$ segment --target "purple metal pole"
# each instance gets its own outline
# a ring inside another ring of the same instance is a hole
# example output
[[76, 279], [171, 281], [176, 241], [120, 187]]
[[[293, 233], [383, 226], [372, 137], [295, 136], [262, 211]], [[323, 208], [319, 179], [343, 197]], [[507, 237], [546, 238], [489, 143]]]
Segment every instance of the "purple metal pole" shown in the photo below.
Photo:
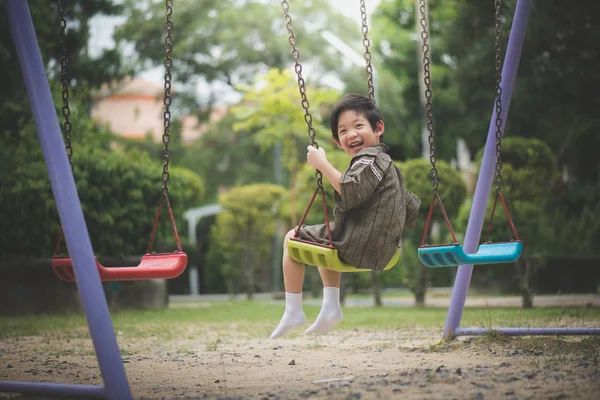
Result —
[[[33, 113], [48, 172], [70, 255], [73, 261], [77, 283], [106, 390], [106, 396], [111, 399], [131, 399], [132, 397], [117, 343], [105, 296], [97, 269], [91, 244], [74, 180], [68, 161], [48, 81], [27, 2], [22, 0], [5, 0], [7, 14]], [[54, 22], [50, 17], [48, 23]]]
[[[466, 253], [475, 253], [477, 249], [483, 224], [493, 176], [496, 156], [496, 143], [495, 108], [493, 109], [488, 135], [467, 227], [463, 247]], [[502, 74], [502, 120], [506, 122], [521, 53], [533, 0], [518, 0], [506, 53]], [[443, 336], [446, 340], [451, 337], [460, 324], [472, 273], [473, 265], [462, 265], [458, 268]], [[504, 132], [505, 123], [502, 125], [502, 132]]]
[[492, 331], [501, 333], [505, 335], [513, 336], [542, 335], [600, 335], [600, 328], [569, 327], [555, 328], [525, 328], [508, 327], [504, 328], [492, 328], [491, 330], [486, 328], [459, 328], [454, 331], [454, 336], [469, 336], [484, 335], [489, 333]]
[[103, 386], [95, 385], [56, 384], [55, 383], [35, 382], [12, 382], [0, 381], [0, 393], [31, 393], [40, 394], [63, 395], [91, 398], [105, 398], [106, 396], [105, 390]]

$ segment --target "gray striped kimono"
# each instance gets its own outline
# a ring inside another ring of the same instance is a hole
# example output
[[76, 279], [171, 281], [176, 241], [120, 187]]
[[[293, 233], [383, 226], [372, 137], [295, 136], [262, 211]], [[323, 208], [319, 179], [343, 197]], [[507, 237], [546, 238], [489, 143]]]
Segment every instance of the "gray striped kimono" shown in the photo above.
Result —
[[[331, 225], [333, 244], [338, 250], [338, 256], [344, 262], [362, 269], [382, 270], [392, 258], [399, 246], [405, 225], [414, 227], [421, 203], [420, 199], [405, 188], [403, 177], [399, 169], [395, 166], [387, 153], [388, 147], [383, 143], [362, 150], [353, 158], [347, 171], [343, 173], [340, 180], [341, 194], [335, 193], [334, 221]], [[322, 225], [304, 226], [299, 231], [299, 238], [328, 245], [326, 225]]]

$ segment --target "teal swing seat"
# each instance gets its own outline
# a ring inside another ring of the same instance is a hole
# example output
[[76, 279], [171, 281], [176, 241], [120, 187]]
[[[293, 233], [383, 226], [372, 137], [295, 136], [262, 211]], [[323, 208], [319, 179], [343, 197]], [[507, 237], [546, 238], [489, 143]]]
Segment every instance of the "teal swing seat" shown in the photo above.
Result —
[[[523, 250], [523, 243], [519, 238], [506, 203], [501, 192], [502, 180], [501, 144], [503, 136], [501, 70], [499, 18], [496, 19], [496, 68], [495, 135], [496, 139], [495, 148], [496, 161], [495, 166], [496, 195], [491, 212], [485, 240], [478, 248], [476, 253], [466, 253], [457, 240], [439, 194], [438, 189], [438, 172], [436, 166], [436, 156], [434, 124], [432, 106], [431, 72], [428, 40], [429, 36], [426, 24], [424, 2], [421, 1], [422, 30], [421, 35], [423, 43], [421, 47], [423, 54], [423, 81], [425, 85], [425, 97], [427, 101], [425, 108], [426, 113], [431, 167], [431, 176], [433, 195], [428, 214], [421, 244], [418, 250], [418, 257], [423, 264], [432, 268], [465, 265], [475, 265], [505, 263], [512, 263], [519, 259]], [[452, 243], [434, 245], [426, 243], [433, 213], [433, 209], [436, 201], [452, 237]], [[510, 227], [514, 236], [514, 240], [503, 242], [491, 242], [489, 239], [498, 200], [500, 200], [505, 212]]]
[[[459, 265], [479, 265], [505, 263], [512, 263], [518, 260], [522, 254], [523, 244], [518, 235], [507, 206], [502, 194], [498, 190], [493, 204], [486, 236], [484, 243], [479, 246], [476, 253], [466, 253], [463, 248], [457, 241], [455, 235], [440, 198], [438, 194], [434, 193], [426, 222], [426, 226], [421, 245], [418, 250], [418, 256], [421, 262], [428, 267], [432, 268], [458, 266]], [[437, 201], [452, 236], [453, 243], [447, 244], [434, 245], [426, 244], [426, 239], [430, 224], [434, 204]], [[491, 231], [493, 219], [498, 201], [499, 199], [502, 204], [515, 239], [504, 242], [491, 242], [489, 239]]]
[[459, 265], [481, 265], [486, 264], [509, 263], [515, 262], [521, 255], [523, 246], [521, 241], [509, 241], [511, 242], [487, 243], [481, 244], [476, 253], [469, 254], [464, 251], [462, 245], [456, 244], [433, 246], [426, 246], [418, 248], [418, 256], [422, 263], [431, 268], [456, 266]]

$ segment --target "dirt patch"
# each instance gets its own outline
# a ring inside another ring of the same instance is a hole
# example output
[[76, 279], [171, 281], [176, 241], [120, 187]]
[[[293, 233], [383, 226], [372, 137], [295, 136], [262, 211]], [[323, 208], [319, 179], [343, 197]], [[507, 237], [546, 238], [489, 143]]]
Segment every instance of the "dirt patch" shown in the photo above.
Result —
[[[130, 385], [136, 399], [204, 398], [235, 399], [372, 399], [414, 398], [419, 399], [597, 399], [600, 388], [599, 356], [600, 341], [594, 338], [555, 339], [551, 338], [498, 338], [460, 339], [449, 344], [439, 343], [439, 330], [336, 330], [328, 335], [316, 338], [298, 337], [273, 340], [258, 338], [245, 327], [234, 325], [220, 325], [195, 331], [173, 340], [156, 337], [141, 340], [120, 334], [118, 338]], [[0, 380], [18, 380], [92, 384], [101, 384], [100, 374], [90, 339], [53, 336], [20, 337], [0, 340]]]

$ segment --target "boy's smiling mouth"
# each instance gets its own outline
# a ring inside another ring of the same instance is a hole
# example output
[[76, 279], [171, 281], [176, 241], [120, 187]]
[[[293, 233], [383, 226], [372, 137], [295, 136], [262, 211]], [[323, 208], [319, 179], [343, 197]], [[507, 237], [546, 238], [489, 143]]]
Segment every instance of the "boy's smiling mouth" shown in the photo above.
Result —
[[355, 148], [359, 147], [365, 142], [361, 141], [360, 142], [356, 142], [351, 144], [350, 145], [349, 147], [354, 149]]

